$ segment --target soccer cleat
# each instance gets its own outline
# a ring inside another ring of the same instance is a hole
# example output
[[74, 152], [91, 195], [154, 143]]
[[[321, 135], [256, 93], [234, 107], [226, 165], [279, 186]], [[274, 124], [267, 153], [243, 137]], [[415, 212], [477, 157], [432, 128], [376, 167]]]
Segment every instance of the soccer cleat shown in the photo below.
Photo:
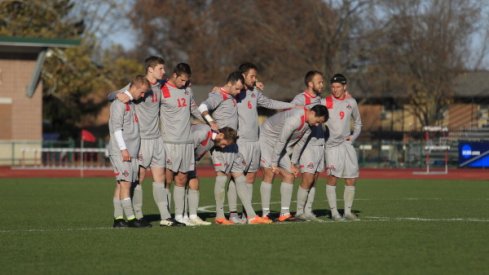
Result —
[[229, 221], [233, 222], [235, 224], [245, 224], [246, 222], [247, 221], [242, 222], [244, 221], [237, 215], [232, 215], [234, 216], [230, 216]]
[[353, 213], [347, 213], [349, 214], [344, 214], [344, 219], [351, 221], [359, 221], [360, 219]]
[[277, 220], [280, 222], [292, 221], [296, 221], [295, 220], [291, 214], [289, 213], [287, 214], [281, 214]]
[[216, 218], [215, 221], [216, 224], [225, 225], [233, 225], [235, 224], [231, 221], [225, 218]]
[[263, 215], [265, 216], [260, 217], [265, 220], [270, 221], [271, 224], [273, 221], [273, 219], [268, 215]]
[[179, 222], [171, 218], [168, 218], [168, 219], [160, 221], [160, 226], [165, 227], [178, 227], [185, 226], [185, 224]]
[[137, 220], [139, 221], [139, 222], [146, 227], [152, 227], [151, 223], [150, 223], [144, 219], [142, 218]]
[[114, 219], [113, 226], [113, 228], [124, 228], [128, 227], [128, 226], [127, 222], [123, 219]]
[[189, 221], [192, 225], [199, 226], [206, 226], [211, 225], [211, 222], [203, 221], [201, 218], [197, 216], [198, 217], [190, 218], [189, 217]]
[[175, 218], [175, 221], [183, 224], [186, 226], [194, 226], [194, 224], [192, 224], [188, 218], [188, 216], [185, 220], [185, 218]]
[[272, 220], [260, 217], [261, 216], [255, 216], [247, 221], [248, 224], [271, 224], [272, 222]]
[[150, 226], [141, 223], [138, 219], [134, 218], [135, 219], [130, 220], [127, 222], [128, 226], [128, 227], [135, 228], [141, 228], [148, 227]]
[[338, 222], [345, 221], [345, 219], [340, 215], [332, 215], [331, 218], [332, 220]]

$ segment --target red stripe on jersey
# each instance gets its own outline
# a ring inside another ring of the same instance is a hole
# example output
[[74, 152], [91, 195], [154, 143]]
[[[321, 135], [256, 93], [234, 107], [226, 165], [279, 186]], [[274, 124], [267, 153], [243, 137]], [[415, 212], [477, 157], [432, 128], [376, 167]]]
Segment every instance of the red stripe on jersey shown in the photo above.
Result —
[[202, 147], [203, 146], [206, 146], [208, 143], [212, 135], [212, 131], [209, 131], [207, 134], [207, 136], [205, 140], [201, 142]]
[[163, 86], [161, 90], [162, 90], [162, 94], [164, 98], [170, 98], [171, 96], [169, 89], [167, 86], [168, 85], [169, 85], [168, 81], [165, 85], [166, 86]]
[[126, 111], [130, 111], [131, 110], [130, 107], [129, 103], [126, 103]]
[[213, 165], [217, 167], [222, 166], [222, 163], [217, 163]]
[[229, 97], [229, 96], [223, 88], [220, 88], [220, 92], [223, 99], [224, 100], [228, 99]]
[[303, 92], [305, 100], [305, 104], [303, 105], [307, 105], [311, 104], [311, 99], [316, 97], [316, 95], [313, 95], [315, 96], [308, 94], [310, 93], [306, 93], [308, 92], [306, 91]]
[[324, 99], [326, 100], [325, 104], [326, 102], [325, 106], [326, 104], [327, 109], [332, 109], [333, 107], [333, 100], [332, 96], [328, 96]]

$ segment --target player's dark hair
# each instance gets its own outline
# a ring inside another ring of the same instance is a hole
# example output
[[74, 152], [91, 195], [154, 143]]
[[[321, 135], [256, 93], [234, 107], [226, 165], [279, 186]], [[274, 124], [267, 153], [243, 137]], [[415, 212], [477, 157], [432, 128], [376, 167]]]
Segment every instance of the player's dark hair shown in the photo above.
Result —
[[315, 113], [315, 117], [324, 117], [326, 122], [329, 118], [329, 113], [327, 107], [323, 105], [316, 105], [309, 109]]
[[241, 73], [245, 74], [246, 73], [250, 70], [253, 69], [257, 71], [258, 71], [258, 70], [257, 66], [249, 62], [244, 62], [246, 63], [241, 64], [238, 69]]
[[240, 81], [244, 84], [245, 83], [244, 78], [241, 72], [242, 71], [235, 71], [231, 73], [230, 73], [227, 78], [226, 83], [229, 83], [234, 84], [239, 81]]
[[347, 84], [347, 80], [345, 76], [341, 74], [335, 74], [330, 80], [330, 84], [335, 83], [339, 83], [345, 85]]
[[149, 82], [146, 78], [145, 76], [141, 75], [137, 75], [132, 79], [130, 83], [130, 87], [134, 86], [133, 85], [137, 87], [141, 87], [142, 85], [144, 86], [151, 87]]
[[173, 71], [177, 76], [184, 74], [188, 75], [190, 78], [191, 74], [191, 69], [189, 65], [185, 63], [180, 63], [176, 65]]
[[220, 129], [219, 128], [219, 132], [224, 134], [224, 139], [229, 141], [233, 143], [236, 143], [237, 138], [238, 138], [236, 130], [229, 127], [224, 127]]
[[165, 63], [164, 59], [158, 56], [150, 56], [146, 58], [144, 62], [145, 62], [145, 68], [147, 74], [149, 68], [153, 68], [160, 64], [164, 65]]
[[312, 80], [315, 75], [319, 75], [323, 76], [324, 75], [320, 72], [315, 70], [310, 70], [312, 71], [308, 71], [305, 76], [304, 79], [305, 86], [308, 87], [308, 83], [312, 81]]

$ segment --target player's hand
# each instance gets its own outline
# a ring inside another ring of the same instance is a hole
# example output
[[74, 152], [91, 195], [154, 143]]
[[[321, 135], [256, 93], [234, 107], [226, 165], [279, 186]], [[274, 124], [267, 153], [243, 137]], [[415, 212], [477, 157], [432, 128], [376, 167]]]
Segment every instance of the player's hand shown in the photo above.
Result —
[[219, 92], [220, 90], [220, 88], [218, 87], [213, 87], [212, 92]]
[[122, 157], [123, 161], [131, 161], [131, 157], [127, 149], [123, 150], [121, 150]]
[[116, 96], [118, 100], [122, 102], [123, 103], [128, 103], [130, 100], [129, 96], [127, 94], [123, 93], [118, 93]]
[[296, 165], [292, 164], [291, 167], [291, 171], [292, 173], [296, 178], [299, 174], [299, 169]]
[[219, 132], [219, 128], [216, 122], [214, 121], [210, 122], [209, 124], [212, 130], [217, 131], [215, 132]]
[[277, 166], [276, 165], [272, 165], [271, 168], [273, 174], [277, 175], [279, 172], [279, 170]]
[[264, 83], [262, 82], [256, 81], [255, 85], [259, 90], [263, 91], [265, 87]]

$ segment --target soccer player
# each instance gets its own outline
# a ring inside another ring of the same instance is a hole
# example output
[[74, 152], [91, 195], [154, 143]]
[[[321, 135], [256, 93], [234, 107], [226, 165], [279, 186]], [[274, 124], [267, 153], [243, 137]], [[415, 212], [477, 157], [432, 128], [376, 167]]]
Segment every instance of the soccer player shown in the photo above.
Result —
[[289, 210], [293, 191], [293, 182], [299, 171], [297, 166], [300, 154], [304, 147], [305, 141], [311, 132], [310, 128], [324, 123], [328, 118], [328, 112], [325, 106], [320, 105], [316, 105], [311, 108], [295, 109], [278, 113], [269, 118], [261, 125], [260, 130], [261, 167], [264, 167], [264, 178], [261, 187], [261, 198], [262, 202], [263, 218], [266, 218], [270, 212], [270, 203], [272, 184], [274, 175], [279, 173], [282, 175], [281, 192], [281, 211], [278, 220], [280, 222], [294, 220]]
[[[142, 209], [143, 201], [143, 191], [141, 185], [144, 181], [146, 169], [151, 168], [152, 175], [154, 180], [152, 185], [153, 191], [153, 197], [160, 213], [161, 220], [160, 225], [167, 226], [171, 225], [174, 226], [180, 225], [172, 219], [169, 210], [168, 195], [165, 186], [165, 154], [163, 140], [160, 131], [160, 125], [159, 114], [160, 108], [162, 79], [165, 73], [164, 61], [161, 57], [151, 56], [145, 59], [146, 79], [150, 82], [151, 87], [140, 101], [136, 102], [135, 108], [139, 119], [141, 142], [141, 146], [139, 154], [139, 179], [137, 183], [133, 188], [133, 205], [136, 218], [142, 222], [147, 223], [143, 218], [143, 213]], [[124, 93], [119, 92], [117, 98], [126, 103], [129, 99]], [[109, 96], [109, 100], [114, 97], [114, 92]]]
[[[352, 97], [346, 94], [347, 88], [347, 79], [341, 74], [336, 74], [330, 79], [331, 87], [331, 95], [327, 96], [322, 102], [323, 106], [326, 106], [329, 112], [330, 118], [327, 123], [329, 133], [329, 137], [326, 142], [325, 150], [326, 166], [328, 170], [328, 175], [326, 189], [326, 194], [330, 209], [332, 219], [336, 221], [340, 221], [344, 219], [351, 220], [358, 220], [357, 216], [351, 212], [355, 193], [355, 182], [359, 175], [359, 167], [356, 152], [352, 144], [360, 134], [362, 125], [359, 111], [356, 100]], [[342, 218], [337, 210], [336, 193], [336, 187], [338, 178], [344, 178], [346, 185], [344, 191], [344, 215]], [[351, 131], [351, 119], [353, 119], [353, 134]]]
[[[300, 171], [302, 174], [302, 181], [298, 188], [297, 197], [297, 208], [296, 217], [306, 220], [318, 220], [312, 211], [312, 206], [315, 194], [315, 181], [317, 180], [318, 174], [324, 170], [324, 146], [325, 142], [323, 124], [311, 127], [311, 134], [300, 157]], [[324, 79], [321, 72], [312, 70], [306, 73], [304, 81], [306, 87], [305, 91], [297, 95], [291, 102], [298, 105], [305, 105], [308, 109], [321, 103], [321, 99], [320, 95], [324, 88]]]
[[[160, 109], [160, 117], [162, 124], [163, 132], [162, 134], [164, 143], [166, 158], [166, 166], [175, 182], [173, 197], [175, 205], [175, 220], [181, 223], [183, 222], [183, 218], [185, 195], [185, 188], [188, 178], [188, 172], [194, 170], [195, 162], [193, 140], [190, 129], [191, 123], [191, 115], [202, 120], [191, 91], [186, 85], [191, 76], [191, 69], [189, 65], [185, 63], [180, 63], [176, 65], [170, 78], [161, 89], [162, 95]], [[167, 178], [167, 182], [171, 182], [171, 179]]]
[[[270, 99], [263, 94], [261, 90], [257, 87], [257, 75], [258, 69], [253, 63], [244, 63], [239, 66], [239, 70], [242, 74], [244, 79], [244, 87], [236, 97], [238, 117], [238, 150], [242, 155], [246, 164], [244, 171], [246, 178], [246, 184], [250, 198], [252, 201], [253, 188], [253, 184], [255, 180], [260, 161], [259, 130], [258, 115], [257, 108], [262, 107], [275, 110], [292, 108], [296, 106], [291, 103], [283, 102]], [[230, 220], [236, 223], [237, 215], [236, 217], [237, 204], [235, 184], [232, 180], [229, 185], [228, 194], [228, 200], [230, 211]]]
[[[223, 148], [215, 148], [212, 153], [212, 159], [217, 175], [215, 184], [216, 214], [215, 223], [220, 224], [227, 225], [236, 223], [225, 218], [224, 210], [225, 184], [231, 176], [236, 184], [236, 191], [238, 196], [246, 209], [252, 211], [251, 202], [246, 185], [246, 179], [243, 173], [246, 163], [239, 152], [237, 144], [232, 144]], [[217, 91], [209, 92], [209, 97], [198, 107], [203, 116], [213, 128], [221, 128], [228, 127], [236, 131], [238, 126], [238, 116], [235, 96], [239, 94], [244, 86], [244, 79], [241, 72], [235, 71], [227, 77], [226, 84]], [[209, 115], [211, 110], [214, 116]], [[260, 217], [255, 218], [261, 221]], [[240, 219], [235, 220], [241, 223]]]
[[[128, 88], [124, 93], [132, 100], [125, 104], [117, 100], [113, 101], [110, 107], [110, 116], [109, 120], [110, 140], [109, 152], [110, 160], [113, 166], [117, 182], [113, 198], [114, 210], [114, 219], [113, 228], [128, 227], [145, 227], [149, 225], [142, 223], [135, 217], [130, 196], [130, 190], [131, 184], [137, 180], [138, 172], [138, 164], [137, 159], [140, 146], [140, 138], [138, 118], [135, 109], [134, 101], [139, 100], [149, 88], [150, 84], [144, 76], [138, 74], [131, 82]], [[127, 224], [123, 218], [124, 213], [128, 221]]]

